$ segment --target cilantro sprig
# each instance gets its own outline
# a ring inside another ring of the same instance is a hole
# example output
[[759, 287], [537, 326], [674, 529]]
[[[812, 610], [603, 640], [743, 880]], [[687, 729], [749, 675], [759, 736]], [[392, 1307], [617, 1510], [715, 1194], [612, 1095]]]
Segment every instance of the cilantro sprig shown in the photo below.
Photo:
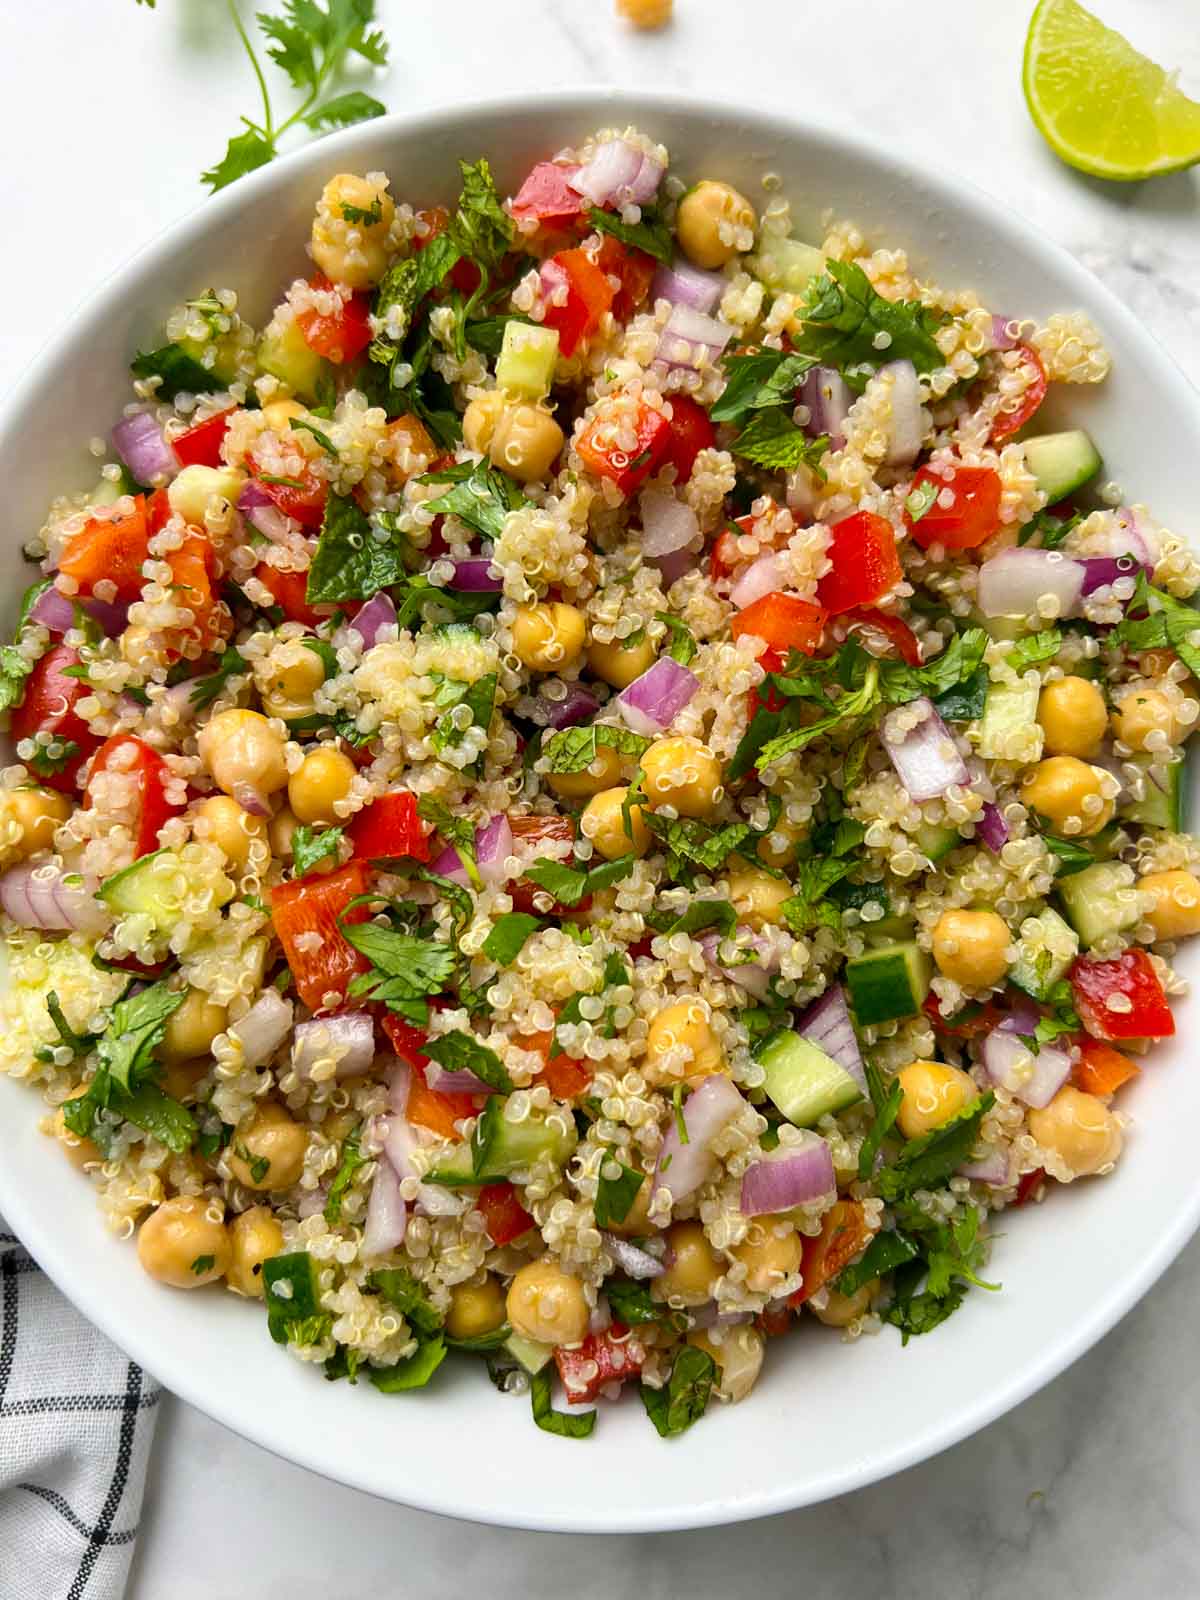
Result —
[[852, 388], [864, 389], [867, 379], [885, 364], [900, 359], [911, 360], [918, 373], [931, 373], [946, 364], [933, 336], [947, 318], [916, 301], [891, 301], [880, 295], [858, 263], [829, 260], [824, 274], [811, 283], [799, 312], [804, 327], [796, 345], [797, 350], [819, 362], [840, 368]]

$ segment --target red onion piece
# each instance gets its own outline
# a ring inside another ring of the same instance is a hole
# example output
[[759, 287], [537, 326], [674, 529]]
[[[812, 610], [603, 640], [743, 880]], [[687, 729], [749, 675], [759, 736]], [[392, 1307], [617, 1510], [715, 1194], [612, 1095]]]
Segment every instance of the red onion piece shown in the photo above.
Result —
[[257, 479], [248, 478], [241, 488], [237, 503], [237, 510], [247, 513], [259, 507], [273, 505], [274, 501], [268, 491]]
[[671, 266], [660, 265], [651, 284], [650, 297], [651, 305], [660, 299], [687, 306], [704, 315], [710, 315], [719, 303], [727, 283], [720, 273], [700, 270], [683, 260], [675, 260]]
[[737, 1313], [721, 1313], [717, 1301], [713, 1300], [698, 1307], [689, 1309], [688, 1315], [692, 1329], [703, 1329], [716, 1327], [723, 1328], [741, 1325], [753, 1321], [753, 1314], [749, 1312]]
[[536, 719], [557, 730], [576, 725], [592, 716], [599, 708], [599, 700], [587, 689], [578, 683], [567, 685], [567, 694], [561, 699], [553, 700], [543, 693], [537, 697], [540, 714]]
[[657, 567], [662, 576], [664, 589], [669, 589], [677, 580], [695, 568], [696, 554], [685, 547], [660, 557], [651, 557], [652, 564]]
[[984, 1066], [991, 1080], [1031, 1107], [1039, 1110], [1047, 1105], [1070, 1076], [1072, 1065], [1069, 1053], [1044, 1043], [1035, 1056], [1017, 1034], [1000, 1025], [985, 1038], [982, 1053]]
[[639, 508], [643, 527], [641, 546], [644, 554], [652, 558], [667, 555], [688, 545], [698, 536], [700, 529], [695, 511], [684, 501], [667, 492], [651, 489], [642, 492], [639, 499]]
[[1018, 992], [1014, 997], [1009, 1013], [998, 1026], [1001, 1031], [1029, 1035], [1034, 1033], [1039, 1019], [1039, 1010], [1031, 999]]
[[52, 584], [41, 593], [29, 611], [30, 620], [54, 633], [62, 634], [75, 627], [75, 605]]
[[235, 783], [231, 797], [246, 811], [255, 816], [268, 817], [272, 814], [269, 799], [260, 789], [249, 783]]
[[697, 370], [703, 365], [712, 366], [732, 336], [733, 329], [720, 321], [700, 313], [685, 305], [675, 304], [661, 336], [655, 360], [667, 368], [685, 368]]
[[26, 928], [49, 931], [70, 931], [97, 935], [111, 924], [111, 914], [106, 906], [95, 898], [96, 883], [52, 863], [25, 861], [0, 875], [0, 906], [16, 925]]
[[891, 466], [909, 465], [915, 460], [920, 451], [925, 431], [925, 424], [920, 386], [915, 367], [910, 360], [898, 360], [881, 367], [879, 376], [887, 375], [892, 379], [891, 412], [888, 427], [889, 444], [885, 462]]
[[977, 756], [971, 755], [966, 761], [971, 789], [985, 801], [995, 801], [996, 797], [995, 787], [984, 763]]
[[1008, 825], [1001, 810], [991, 801], [984, 803], [980, 817], [976, 824], [976, 833], [985, 846], [994, 853], [998, 853], [1008, 841], [1010, 836]]
[[647, 153], [643, 153], [640, 169], [629, 187], [628, 199], [639, 206], [645, 205], [654, 199], [665, 170], [664, 164], [655, 157]]
[[745, 1102], [729, 1077], [724, 1074], [715, 1074], [704, 1079], [684, 1104], [682, 1114], [688, 1137], [687, 1144], [681, 1140], [676, 1118], [672, 1118], [661, 1146], [653, 1182], [653, 1189], [667, 1188], [674, 1202], [685, 1200], [709, 1177], [715, 1161], [709, 1146], [744, 1107]]
[[[969, 773], [946, 725], [928, 697], [920, 697], [890, 712], [881, 723], [881, 738], [902, 784], [912, 800], [919, 802], [938, 797], [954, 785], [967, 785]], [[923, 712], [922, 720], [909, 731], [898, 731], [898, 720], [911, 716], [915, 712]]]
[[985, 617], [1016, 615], [1030, 617], [1039, 617], [1038, 603], [1045, 596], [1056, 596], [1059, 602], [1058, 617], [1075, 615], [1083, 589], [1084, 569], [1081, 563], [1058, 552], [1027, 547], [1009, 549], [983, 563], [979, 570], [978, 603]]
[[434, 860], [431, 867], [432, 872], [462, 887], [470, 887], [470, 877], [459, 853], [453, 846], [447, 846]]
[[668, 656], [662, 656], [616, 697], [616, 707], [627, 726], [644, 737], [653, 737], [669, 728], [682, 709], [690, 702], [699, 686], [699, 680], [689, 669]]
[[1007, 1155], [999, 1150], [991, 1149], [986, 1154], [959, 1167], [958, 1175], [995, 1188], [1007, 1186], [1009, 1164]]
[[[401, 1119], [406, 1117], [409, 1096], [411, 1084], [412, 1068], [405, 1062], [397, 1060], [388, 1077], [389, 1103], [391, 1110]], [[409, 1175], [409, 1170], [403, 1170], [398, 1162], [397, 1169], [401, 1176]], [[386, 1143], [389, 1131], [385, 1129], [381, 1136]]]
[[807, 372], [796, 392], [797, 401], [809, 408], [810, 418], [804, 429], [812, 437], [829, 436], [831, 450], [841, 450], [845, 445], [844, 423], [855, 398], [839, 371], [831, 367], [817, 366]]
[[365, 1257], [381, 1255], [400, 1246], [405, 1238], [407, 1219], [407, 1205], [401, 1194], [399, 1178], [389, 1162], [378, 1160], [369, 1199], [361, 1249]]
[[500, 592], [503, 586], [502, 579], [494, 574], [494, 569], [490, 558], [469, 558], [454, 562], [455, 572], [450, 585], [451, 589], [463, 592]]
[[501, 814], [490, 821], [486, 827], [476, 832], [475, 845], [477, 863], [480, 875], [485, 884], [494, 886], [506, 881], [509, 875], [505, 862], [513, 853], [513, 837], [507, 814]]
[[297, 1024], [295, 1029], [292, 1048], [292, 1063], [297, 1075], [307, 1080], [311, 1079], [312, 1069], [320, 1061], [333, 1056], [337, 1058], [334, 1076], [339, 1080], [363, 1075], [371, 1069], [375, 1054], [374, 1025], [370, 1015], [364, 1012], [341, 1012]]
[[998, 315], [992, 315], [992, 339], [994, 348], [1003, 351], [1008, 351], [1016, 348], [1021, 342], [1016, 331], [1018, 326], [1016, 320]]
[[[702, 935], [699, 941], [707, 961], [730, 982], [743, 989], [754, 998], [763, 999], [768, 993], [772, 968], [760, 959], [752, 959], [730, 965], [723, 964], [720, 959], [721, 946], [727, 943], [719, 934], [712, 932]], [[750, 947], [761, 945], [765, 950], [767, 942], [755, 934], [748, 941]], [[778, 963], [777, 959], [772, 965], [777, 969]], [[740, 942], [737, 948], [745, 948]]]
[[622, 139], [613, 139], [598, 145], [587, 162], [568, 180], [570, 187], [599, 207], [604, 207], [615, 201], [629, 200], [633, 186], [642, 172], [644, 151]]
[[100, 626], [107, 638], [118, 638], [124, 631], [128, 621], [128, 603], [102, 601], [93, 596], [82, 600], [83, 608]]
[[348, 626], [360, 635], [365, 649], [371, 649], [377, 641], [380, 633], [385, 627], [395, 627], [397, 620], [397, 613], [392, 599], [386, 592], [380, 591], [364, 604], [351, 621]]
[[1100, 588], [1110, 586], [1121, 578], [1136, 579], [1139, 573], [1150, 570], [1130, 554], [1116, 556], [1089, 556], [1078, 558], [1083, 570], [1082, 595], [1088, 596]]
[[1145, 519], [1135, 507], [1120, 507], [1116, 514], [1117, 524], [1098, 540], [1092, 538], [1088, 540], [1090, 547], [1111, 555], [1130, 554], [1151, 572], [1161, 558], [1161, 544], [1157, 532], [1148, 525]]
[[449, 1070], [437, 1062], [431, 1061], [425, 1070], [428, 1087], [433, 1090], [445, 1093], [461, 1093], [490, 1095], [498, 1091], [485, 1083], [473, 1073], [468, 1070]]
[[665, 1270], [663, 1262], [635, 1245], [608, 1232], [602, 1232], [601, 1237], [605, 1248], [625, 1273], [632, 1279], [647, 1280], [660, 1276]]
[[114, 428], [111, 435], [112, 445], [138, 483], [149, 485], [158, 480], [170, 480], [180, 471], [180, 463], [172, 447], [166, 440], [159, 424], [150, 412], [139, 411], [122, 419]]
[[294, 1011], [293, 1004], [272, 987], [265, 990], [241, 1019], [230, 1027], [229, 1033], [236, 1036], [242, 1044], [244, 1063], [247, 1067], [256, 1068], [270, 1059], [291, 1031]]
[[780, 555], [775, 552], [768, 552], [757, 557], [733, 585], [730, 592], [730, 600], [740, 611], [745, 609], [766, 594], [786, 590], [789, 577], [788, 571]]
[[836, 1177], [831, 1153], [824, 1139], [814, 1134], [799, 1147], [784, 1146], [747, 1167], [742, 1178], [740, 1208], [745, 1216], [756, 1216], [786, 1211], [811, 1202], [836, 1191]]
[[867, 1084], [864, 1065], [843, 988], [833, 984], [807, 1010], [795, 1030], [799, 1035], [818, 1047], [839, 1065], [855, 1080], [863, 1094], [867, 1095]]

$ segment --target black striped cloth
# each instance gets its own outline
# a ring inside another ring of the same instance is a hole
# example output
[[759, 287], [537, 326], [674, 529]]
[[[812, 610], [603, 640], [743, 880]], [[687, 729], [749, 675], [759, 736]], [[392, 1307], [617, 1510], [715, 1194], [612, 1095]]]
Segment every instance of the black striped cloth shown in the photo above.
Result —
[[0, 1219], [0, 1600], [119, 1600], [125, 1590], [141, 1508], [146, 1467], [161, 1390], [81, 1316], [45, 1276]]

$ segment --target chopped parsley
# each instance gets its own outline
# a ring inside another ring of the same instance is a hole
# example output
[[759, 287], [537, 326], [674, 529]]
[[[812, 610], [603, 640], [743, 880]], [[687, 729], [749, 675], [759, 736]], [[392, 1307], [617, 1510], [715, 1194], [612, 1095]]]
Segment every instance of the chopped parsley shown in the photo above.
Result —
[[948, 320], [943, 315], [917, 302], [887, 300], [874, 288], [862, 267], [855, 262], [829, 260], [824, 274], [810, 284], [798, 314], [804, 329], [794, 342], [799, 352], [842, 371], [851, 386], [862, 391], [866, 378], [884, 364], [901, 359], [911, 360], [918, 373], [930, 373], [943, 367], [946, 362], [932, 335]]
[[745, 423], [751, 412], [785, 406], [790, 410], [795, 405], [795, 390], [807, 373], [816, 363], [812, 357], [765, 349], [752, 354], [725, 355], [722, 361], [726, 382], [722, 393], [709, 410], [713, 422]]
[[910, 521], [914, 524], [918, 523], [934, 505], [940, 492], [938, 484], [934, 480], [926, 479], [915, 484], [905, 499], [905, 510]]
[[[1153, 587], [1142, 572], [1139, 576], [1135, 594], [1127, 606], [1125, 618], [1108, 636], [1110, 643], [1121, 643], [1134, 653], [1155, 648], [1172, 647], [1191, 673], [1200, 673], [1200, 649], [1193, 641], [1193, 636], [1200, 637], [1200, 613], [1191, 605]], [[1142, 616], [1133, 615], [1143, 611], [1149, 614]]]
[[304, 823], [294, 830], [292, 841], [293, 863], [292, 876], [296, 878], [303, 877], [322, 861], [330, 857], [337, 857], [344, 830], [338, 826], [319, 831], [315, 831]]
[[498, 1054], [465, 1032], [456, 1030], [427, 1040], [422, 1047], [424, 1054], [450, 1071], [469, 1071], [492, 1089], [505, 1094], [511, 1093], [515, 1087]]
[[356, 1127], [347, 1136], [343, 1144], [340, 1163], [329, 1188], [323, 1213], [326, 1222], [335, 1227], [341, 1220], [342, 1202], [358, 1171], [370, 1159], [362, 1153], [360, 1143], [361, 1127]]
[[200, 1276], [212, 1269], [215, 1264], [215, 1256], [208, 1254], [196, 1256], [190, 1264], [189, 1270], [196, 1276]]
[[418, 802], [418, 813], [421, 819], [431, 824], [444, 841], [455, 848], [471, 882], [477, 891], [482, 888], [482, 880], [479, 874], [475, 852], [475, 827], [465, 818], [456, 816], [445, 803], [431, 796], [422, 796]]
[[50, 744], [36, 744], [32, 754], [26, 759], [26, 765], [40, 776], [47, 777], [61, 773], [81, 753], [79, 745], [75, 741], [55, 739]]
[[645, 252], [665, 265], [670, 265], [674, 251], [674, 241], [671, 229], [652, 206], [642, 207], [641, 220], [635, 224], [626, 224], [618, 214], [595, 207], [589, 209], [588, 216], [592, 227], [599, 231], [613, 236], [629, 247]]
[[876, 1181], [877, 1191], [885, 1201], [894, 1201], [912, 1196], [917, 1190], [943, 1187], [963, 1163], [968, 1160], [976, 1142], [981, 1122], [994, 1103], [995, 1095], [988, 1091], [943, 1125], [906, 1143], [894, 1161], [879, 1172]]
[[361, 208], [345, 202], [339, 202], [339, 208], [343, 219], [352, 224], [358, 224], [370, 226], [382, 221], [382, 206], [380, 197], [376, 195], [369, 208]]
[[696, 640], [690, 631], [682, 621], [667, 612], [656, 612], [656, 619], [668, 626], [669, 640], [666, 647], [666, 655], [682, 665], [687, 666], [695, 657], [698, 647]]
[[1051, 628], [1039, 632], [1017, 643], [1007, 656], [1007, 663], [1016, 673], [1022, 673], [1028, 668], [1052, 660], [1061, 649], [1063, 638], [1061, 629]]
[[370, 1284], [388, 1303], [401, 1312], [414, 1330], [421, 1335], [432, 1336], [442, 1330], [442, 1319], [425, 1293], [423, 1286], [406, 1268], [375, 1270], [370, 1277]]
[[155, 399], [173, 401], [179, 393], [207, 394], [224, 386], [218, 377], [176, 344], [170, 343], [155, 350], [138, 354], [130, 365], [133, 376], [143, 380], [156, 377], [161, 380], [155, 390]]
[[542, 920], [536, 916], [521, 912], [510, 912], [498, 917], [481, 948], [481, 954], [501, 967], [509, 966], [516, 958], [530, 936], [543, 926]]
[[[645, 1180], [645, 1175], [621, 1162], [610, 1152], [606, 1151], [603, 1155], [594, 1203], [594, 1211], [597, 1228], [605, 1228], [624, 1222]], [[617, 1178], [606, 1177], [605, 1170], [612, 1163], [620, 1168]]]
[[1077, 512], [1066, 518], [1059, 518], [1047, 510], [1042, 510], [1020, 528], [1018, 536], [1018, 545], [1023, 546], [1035, 541], [1043, 549], [1052, 550], [1060, 547], [1068, 535], [1083, 519], [1083, 514]]
[[474, 531], [493, 541], [500, 538], [508, 514], [530, 504], [514, 481], [485, 460], [460, 463], [424, 474], [418, 481], [427, 484], [449, 483], [451, 487], [439, 496], [424, 502], [423, 509], [431, 513], [456, 516]]
[[[385, 927], [375, 922], [349, 923], [342, 921], [340, 926], [343, 937], [372, 964], [369, 970], [352, 978], [349, 991], [352, 996], [370, 999], [411, 1017], [413, 1002], [424, 1002], [429, 995], [443, 992], [455, 972], [458, 957], [452, 946]], [[424, 1006], [417, 1006], [418, 1013], [424, 1014]]]
[[903, 1090], [898, 1078], [887, 1085], [875, 1064], [869, 1058], [864, 1061], [864, 1069], [875, 1116], [860, 1148], [857, 1171], [860, 1181], [868, 1181], [874, 1170], [876, 1158], [882, 1144], [894, 1125], [903, 1101]]
[[587, 869], [573, 867], [547, 858], [541, 858], [525, 868], [524, 876], [552, 895], [561, 906], [574, 907], [588, 895], [608, 887], [628, 875], [634, 864], [635, 857], [631, 854]]
[[[974, 1286], [993, 1291], [1000, 1287], [978, 1276], [987, 1254], [987, 1244], [979, 1239], [980, 1210], [972, 1205], [952, 1224], [935, 1223], [913, 1205], [898, 1209], [898, 1217], [917, 1253], [905, 1262], [894, 1264], [893, 1301], [882, 1314], [884, 1320], [900, 1330], [903, 1343], [940, 1325], [960, 1307], [969, 1287]], [[901, 1246], [889, 1247], [894, 1255]]]

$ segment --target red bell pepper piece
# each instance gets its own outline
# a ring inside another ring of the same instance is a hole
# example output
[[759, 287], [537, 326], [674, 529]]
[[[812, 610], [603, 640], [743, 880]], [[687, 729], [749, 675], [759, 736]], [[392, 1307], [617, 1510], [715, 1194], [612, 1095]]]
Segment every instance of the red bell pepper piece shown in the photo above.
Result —
[[592, 1074], [588, 1067], [578, 1060], [563, 1054], [547, 1059], [546, 1065], [539, 1075], [540, 1080], [546, 1084], [554, 1098], [561, 1100], [573, 1100], [586, 1092], [591, 1085]]
[[967, 1041], [991, 1032], [1003, 1019], [1003, 1012], [990, 1000], [978, 1005], [966, 1005], [950, 1018], [943, 1017], [937, 995], [931, 991], [923, 1003], [922, 1009], [938, 1031], [952, 1038]]
[[65, 674], [65, 668], [80, 666], [80, 658], [75, 649], [59, 644], [42, 656], [27, 679], [21, 703], [11, 712], [11, 739], [16, 744], [42, 733], [65, 745], [71, 743], [77, 746], [76, 752], [52, 770], [36, 756], [28, 763], [44, 785], [65, 793], [73, 792], [77, 773], [84, 762], [99, 746], [101, 741], [73, 709], [77, 702], [92, 692], [85, 681]]
[[818, 582], [817, 599], [827, 612], [835, 616], [858, 607], [873, 605], [900, 581], [903, 576], [892, 525], [886, 519], [871, 512], [859, 511], [833, 525], [827, 554], [834, 567]]
[[750, 635], [763, 639], [769, 652], [774, 652], [769, 659], [768, 670], [775, 670], [783, 664], [789, 650], [794, 649], [811, 656], [818, 652], [823, 639], [827, 615], [823, 608], [799, 597], [779, 591], [771, 591], [734, 616], [731, 627], [734, 638]]
[[146, 502], [146, 517], [148, 533], [151, 537], [162, 529], [170, 518], [171, 514], [168, 493], [165, 487], [154, 491]]
[[263, 479], [259, 465], [251, 457], [251, 465], [260, 488], [266, 493], [278, 509], [307, 528], [319, 528], [323, 521], [329, 485], [306, 465], [294, 473], [287, 472], [287, 482], [269, 481], [273, 475], [269, 473]]
[[1035, 1196], [1036, 1192], [1044, 1182], [1050, 1181], [1044, 1168], [1038, 1168], [1021, 1176], [1017, 1185], [1015, 1196], [1012, 1204], [1017, 1207], [1026, 1203]]
[[430, 860], [430, 839], [418, 813], [416, 797], [406, 790], [400, 790], [378, 797], [354, 817], [347, 830], [356, 858], [385, 858], [408, 857], [424, 862]]
[[603, 268], [583, 249], [575, 248], [557, 253], [543, 263], [541, 273], [544, 297], [544, 326], [558, 330], [560, 352], [568, 357], [595, 332], [603, 316], [613, 305], [614, 291]]
[[1167, 998], [1148, 954], [1142, 949], [1131, 949], [1108, 961], [1079, 956], [1071, 967], [1070, 977], [1076, 1010], [1089, 1033], [1101, 1040], [1169, 1037], [1175, 1033], [1175, 1024]]
[[1041, 406], [1048, 389], [1048, 380], [1045, 368], [1036, 350], [1025, 343], [1018, 347], [1021, 352], [1022, 364], [1032, 369], [1033, 376], [1016, 409], [1010, 412], [1004, 411], [999, 414], [993, 424], [991, 435], [992, 442], [998, 444], [1008, 439], [1029, 421]]
[[486, 1231], [493, 1244], [501, 1247], [520, 1237], [535, 1225], [534, 1219], [520, 1203], [514, 1186], [507, 1181], [481, 1187], [476, 1202], [477, 1209], [484, 1215]]
[[94, 786], [101, 773], [118, 773], [136, 777], [138, 793], [138, 815], [134, 829], [135, 855], [140, 858], [157, 850], [159, 831], [169, 818], [182, 812], [185, 803], [167, 800], [167, 789], [170, 773], [163, 757], [142, 740], [132, 734], [118, 734], [109, 738], [97, 751], [91, 767], [83, 804], [89, 808], [94, 802]]
[[579, 171], [578, 166], [564, 166], [549, 162], [539, 162], [531, 169], [511, 203], [511, 213], [517, 220], [535, 220], [548, 226], [563, 225], [583, 214], [588, 205], [587, 199], [570, 187], [569, 179]]
[[427, 1128], [444, 1138], [457, 1140], [462, 1138], [458, 1123], [477, 1114], [482, 1101], [480, 1097], [468, 1093], [434, 1090], [429, 1087], [426, 1077], [429, 1060], [423, 1049], [428, 1034], [390, 1011], [382, 1019], [383, 1030], [398, 1057], [412, 1068], [406, 1114], [410, 1122]]
[[189, 531], [181, 545], [166, 557], [171, 570], [176, 601], [193, 612], [193, 621], [179, 633], [198, 639], [203, 649], [210, 649], [226, 631], [230, 619], [217, 594], [214, 583], [217, 569], [215, 550], [207, 538], [197, 532]]
[[792, 1311], [786, 1303], [782, 1305], [768, 1306], [755, 1317], [755, 1325], [766, 1337], [780, 1336], [788, 1331], [792, 1322]]
[[788, 1298], [788, 1304], [794, 1307], [801, 1305], [827, 1283], [832, 1281], [865, 1247], [872, 1236], [872, 1230], [867, 1226], [863, 1207], [857, 1201], [838, 1200], [824, 1216], [820, 1234], [803, 1240], [801, 1265], [802, 1287]]
[[1140, 1076], [1141, 1068], [1127, 1056], [1101, 1041], [1079, 1034], [1074, 1041], [1080, 1048], [1081, 1055], [1072, 1072], [1072, 1081], [1075, 1087], [1098, 1096], [1108, 1097], [1126, 1082]]
[[396, 1055], [411, 1066], [423, 1070], [428, 1064], [430, 1058], [424, 1054], [423, 1048], [428, 1036], [425, 1031], [390, 1011], [382, 1018], [382, 1026]]
[[365, 921], [370, 913], [365, 905], [346, 912], [350, 901], [367, 891], [368, 869], [363, 861], [353, 861], [328, 875], [312, 875], [276, 886], [270, 891], [272, 919], [300, 997], [311, 1010], [331, 1009], [345, 1000], [351, 979], [368, 969], [369, 962], [345, 940], [338, 923], [344, 913], [349, 923]]
[[[328, 315], [313, 308], [297, 313], [296, 322], [309, 348], [322, 357], [337, 365], [352, 362], [365, 350], [373, 336], [370, 324], [370, 296], [364, 293], [355, 293], [342, 302], [340, 311]], [[316, 291], [330, 291], [333, 286], [324, 275], [319, 274], [310, 281], [310, 286]]]
[[702, 449], [715, 447], [716, 431], [705, 409], [691, 397], [677, 392], [670, 397], [672, 410], [670, 446], [666, 458], [676, 469], [676, 481], [680, 484], [687, 482], [691, 476], [696, 458]]
[[221, 447], [231, 419], [239, 408], [235, 406], [226, 409], [208, 418], [177, 437], [172, 442], [176, 455], [183, 466], [200, 465], [216, 468], [221, 464]]
[[286, 620], [302, 622], [314, 628], [337, 608], [333, 604], [312, 606], [306, 600], [307, 573], [281, 570], [264, 562], [256, 567], [254, 576], [270, 591], [275, 604], [284, 612]]
[[128, 602], [136, 601], [145, 582], [141, 569], [148, 556], [148, 530], [144, 495], [134, 496], [132, 510], [107, 518], [93, 518], [67, 541], [59, 561], [59, 570], [77, 581], [81, 593], [91, 594], [96, 583], [106, 579], [116, 585], [116, 599]]
[[657, 267], [655, 259], [644, 251], [627, 247], [614, 237], [606, 234], [603, 238], [596, 258], [597, 264], [607, 276], [618, 278], [620, 285], [615, 292], [611, 308], [617, 321], [625, 321], [635, 313], [646, 301]]
[[917, 636], [909, 626], [899, 618], [872, 608], [857, 608], [844, 613], [840, 619], [851, 631], [855, 628], [861, 628], [872, 634], [881, 635], [881, 640], [910, 666], [917, 667], [922, 664], [921, 646]]
[[639, 1375], [645, 1360], [645, 1347], [624, 1324], [614, 1320], [604, 1332], [590, 1335], [575, 1348], [556, 1347], [554, 1357], [569, 1403], [584, 1403], [596, 1400], [602, 1389], [613, 1383], [622, 1383]]
[[661, 412], [642, 403], [637, 414], [635, 447], [632, 453], [617, 444], [614, 433], [625, 425], [600, 412], [577, 441], [576, 448], [589, 470], [598, 476], [608, 478], [626, 496], [633, 494], [642, 484], [668, 457], [671, 447], [671, 424]]
[[[925, 548], [937, 544], [954, 551], [977, 548], [999, 529], [1002, 486], [999, 475], [990, 468], [957, 465], [949, 469], [949, 478], [924, 466], [915, 476], [909, 496], [925, 487], [936, 492], [936, 497], [916, 522], [906, 507], [905, 520], [916, 542]], [[947, 492], [953, 497], [951, 504], [943, 506], [939, 498]]]

